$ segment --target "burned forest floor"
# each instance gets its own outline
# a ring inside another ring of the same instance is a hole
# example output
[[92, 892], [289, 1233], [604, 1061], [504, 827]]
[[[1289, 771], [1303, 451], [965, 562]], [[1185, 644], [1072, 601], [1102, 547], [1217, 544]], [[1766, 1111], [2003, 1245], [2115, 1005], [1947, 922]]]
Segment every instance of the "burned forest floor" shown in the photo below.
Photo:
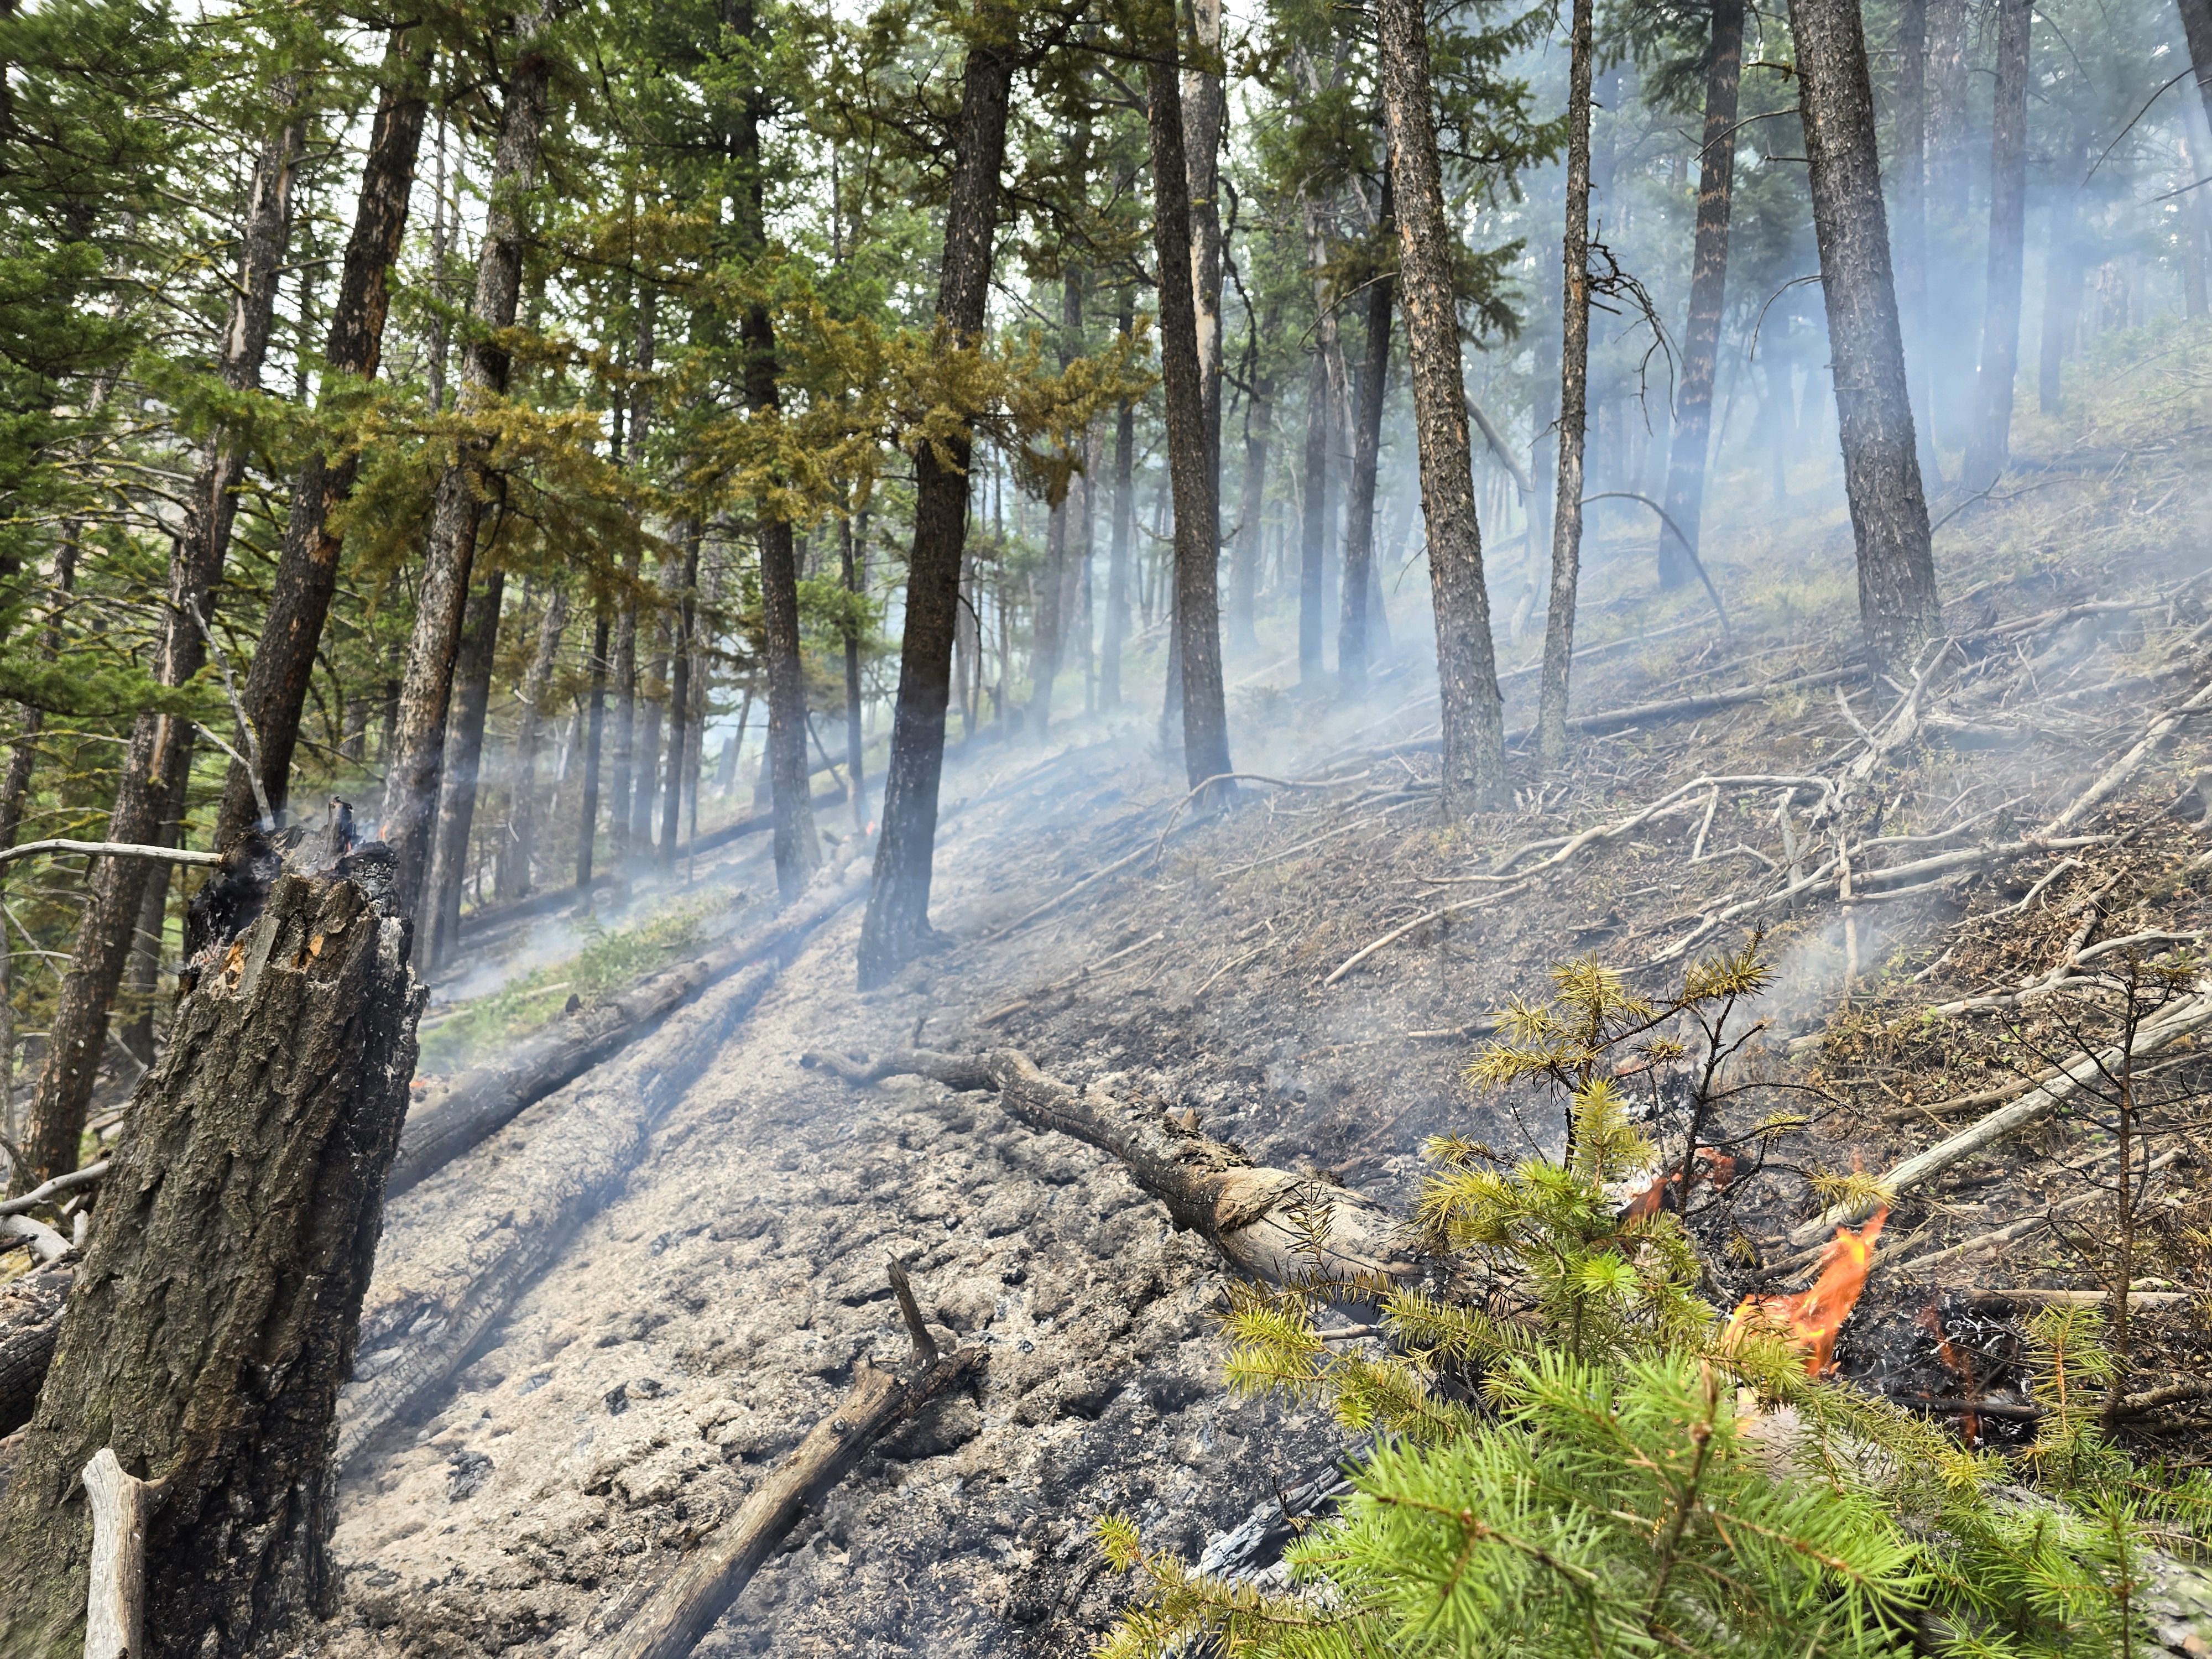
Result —
[[[1086, 1651], [1119, 1604], [1089, 1529], [1109, 1509], [1192, 1555], [1333, 1467], [1347, 1443], [1323, 1412], [1231, 1399], [1222, 1388], [1217, 1258], [1101, 1153], [1015, 1123], [989, 1096], [902, 1078], [861, 1090], [799, 1062], [805, 1052], [1016, 1047], [1066, 1083], [1158, 1102], [1267, 1163], [1408, 1207], [1431, 1135], [1480, 1139], [1508, 1160], [1558, 1149], [1558, 1104], [1535, 1091], [1481, 1095], [1461, 1076], [1500, 1008], [1547, 996], [1556, 965], [1589, 956], [1662, 998], [1701, 955], [1758, 943], [1775, 974], [1712, 1129], [1733, 1177], [1693, 1188], [1690, 1218], [1714, 1306], [1804, 1282], [1822, 1210], [2021, 1093], [2021, 1080], [2192, 1006], [2210, 892], [2212, 720], [2179, 720], [2102, 798], [2068, 811], [2212, 676], [2212, 580], [2194, 488], [2212, 441], [2192, 402], [2202, 342], [2160, 369], [2161, 392], [2085, 398], [2083, 412], [1937, 532], [1948, 643], [1871, 686], [1857, 658], [1848, 526], [1839, 501], [1749, 512], [1712, 561], [1733, 616], [1724, 635], [1701, 599], [1652, 594], [1642, 526], [1595, 550], [1571, 764], [1547, 774], [1517, 745], [1511, 808], [1441, 827], [1432, 669], [1406, 645], [1358, 708], [1301, 696], [1275, 652], [1231, 666], [1232, 734], [1244, 781], [1233, 811], [1194, 816], [1150, 711], [1063, 720], [1048, 743], [975, 744], [949, 765], [929, 952], [879, 992], [853, 988], [857, 903], [818, 932], [652, 1132], [643, 1159], [483, 1337], [450, 1386], [350, 1457], [340, 1490], [341, 1612], [305, 1642], [325, 1654], [592, 1653], [836, 1401], [861, 1357], [906, 1350], [885, 1263], [906, 1261], [927, 1314], [991, 1355], [982, 1383], [878, 1448], [757, 1577], [701, 1653], [1060, 1655]], [[2132, 1268], [2129, 1391], [2168, 1394], [2119, 1427], [2144, 1454], [2188, 1468], [2212, 1455], [2212, 1401], [2173, 1386], [2203, 1370], [2212, 1307], [2212, 1066], [2193, 1025], [2131, 1061], [2126, 1147], [2098, 1086], [1890, 1196], [1875, 1274], [1835, 1352], [1841, 1373], [2002, 1444], [2030, 1431], [2036, 1407], [2019, 1389], [2023, 1316], [2066, 1293], [2101, 1297]], [[390, 1206], [386, 1249], [453, 1224], [481, 1169], [540, 1132], [528, 1115]], [[1632, 1076], [1662, 1143], [1680, 1147], [1688, 1062]], [[1503, 648], [1511, 728], [1534, 708], [1533, 636]], [[757, 842], [714, 876], [755, 908], [774, 884]], [[2119, 1238], [2121, 1154], [2142, 1176]]]

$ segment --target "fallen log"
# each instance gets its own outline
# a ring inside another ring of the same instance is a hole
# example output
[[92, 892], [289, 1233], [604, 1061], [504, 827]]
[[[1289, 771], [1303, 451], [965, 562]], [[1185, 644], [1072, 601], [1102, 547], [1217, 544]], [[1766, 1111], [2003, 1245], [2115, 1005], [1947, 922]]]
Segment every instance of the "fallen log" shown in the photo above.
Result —
[[2212, 709], [2212, 682], [2209, 682], [2179, 706], [2161, 712], [2152, 720], [2142, 738], [2108, 769], [2046, 826], [2046, 833], [2068, 829], [2080, 822], [2088, 812], [2111, 797], [2187, 723], [2188, 717]]
[[726, 1522], [707, 1537], [604, 1650], [607, 1659], [685, 1659], [744, 1590], [759, 1567], [810, 1507], [817, 1506], [881, 1437], [963, 1385], [984, 1368], [988, 1351], [974, 1345], [942, 1358], [922, 1322], [902, 1271], [894, 1261], [891, 1269], [894, 1287], [914, 1341], [912, 1374], [906, 1382], [864, 1358], [857, 1364], [854, 1383], [829, 1417], [819, 1421]]
[[[652, 1125], [704, 1071], [781, 971], [780, 957], [740, 969], [667, 1017], [653, 1034], [522, 1110], [485, 1142], [464, 1170], [441, 1170], [396, 1201], [362, 1316], [359, 1358], [340, 1401], [337, 1455], [342, 1463], [439, 1387], [464, 1363], [473, 1345], [562, 1249], [574, 1229], [611, 1200], [643, 1154]], [[847, 884], [827, 866], [793, 908], [810, 910]]]
[[[922, 1075], [961, 1090], [994, 1090], [1007, 1114], [1034, 1129], [1066, 1134], [1115, 1158], [1141, 1189], [1164, 1202], [1176, 1228], [1197, 1231], [1241, 1274], [1279, 1285], [1321, 1274], [1334, 1280], [1370, 1281], [1402, 1278], [1416, 1271], [1395, 1247], [1396, 1219], [1372, 1200], [1311, 1176], [1255, 1165], [1241, 1150], [1200, 1133], [1195, 1113], [1178, 1114], [1064, 1083], [1041, 1072], [1021, 1050], [1000, 1048], [974, 1057], [908, 1048], [872, 1063], [815, 1050], [802, 1055], [801, 1064], [832, 1072], [857, 1086], [868, 1086], [892, 1074]], [[1325, 1243], [1316, 1255], [1293, 1213], [1327, 1207]]]
[[29, 1420], [54, 1351], [66, 1297], [75, 1275], [75, 1262], [66, 1261], [40, 1267], [0, 1287], [0, 1435], [8, 1435]]
[[215, 957], [176, 1012], [167, 1050], [136, 1088], [82, 1261], [73, 1276], [51, 1363], [0, 1510], [0, 1652], [50, 1652], [82, 1638], [93, 1549], [92, 1520], [82, 1473], [98, 1450], [111, 1447], [125, 1474], [161, 1485], [161, 1501], [145, 1526], [144, 1621], [155, 1654], [230, 1656], [273, 1650], [276, 1625], [301, 1607], [327, 1613], [335, 1589], [324, 1553], [335, 1495], [328, 1449], [339, 1386], [349, 1367], [381, 1215], [382, 1179], [398, 1143], [423, 991], [408, 968], [409, 927], [350, 880], [287, 874], [275, 879], [258, 920]]
[[[865, 865], [823, 886], [760, 927], [683, 963], [650, 976], [606, 1001], [553, 1023], [500, 1056], [463, 1073], [443, 1094], [410, 1115], [387, 1186], [388, 1197], [404, 1193], [498, 1130], [522, 1110], [650, 1034], [674, 1011], [734, 971], [788, 951], [866, 890], [868, 872]], [[847, 869], [858, 842], [848, 841], [838, 869]]]

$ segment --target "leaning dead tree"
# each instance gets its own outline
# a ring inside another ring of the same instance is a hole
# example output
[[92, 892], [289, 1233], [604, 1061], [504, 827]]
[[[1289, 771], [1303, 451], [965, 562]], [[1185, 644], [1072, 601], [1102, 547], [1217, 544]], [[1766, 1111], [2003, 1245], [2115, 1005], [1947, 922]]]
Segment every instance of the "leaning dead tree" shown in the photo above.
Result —
[[[117, 1474], [144, 1484], [143, 1624], [148, 1656], [258, 1653], [295, 1611], [329, 1612], [336, 1591], [324, 1560], [335, 1492], [331, 1443], [338, 1389], [351, 1368], [360, 1310], [381, 1224], [381, 1188], [399, 1137], [424, 993], [410, 970], [408, 926], [380, 910], [341, 862], [338, 876], [279, 875], [257, 921], [213, 955], [178, 1012], [167, 1051], [135, 1092], [44, 1383], [0, 1512], [0, 1652], [58, 1653], [82, 1641], [95, 1549], [87, 1467], [111, 1453]], [[100, 1601], [109, 1628], [118, 1611], [111, 1576]], [[101, 1559], [118, 1572], [132, 1565], [108, 1549]]]

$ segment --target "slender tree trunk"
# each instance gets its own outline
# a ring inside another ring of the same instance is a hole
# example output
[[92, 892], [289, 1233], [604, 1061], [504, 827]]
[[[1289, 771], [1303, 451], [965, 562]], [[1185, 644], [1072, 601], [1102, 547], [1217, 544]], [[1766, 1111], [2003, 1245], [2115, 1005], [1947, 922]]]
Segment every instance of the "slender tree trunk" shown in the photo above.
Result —
[[2183, 27], [2192, 72], [2207, 118], [2212, 119], [2212, 0], [2175, 0]]
[[[410, 644], [392, 763], [387, 769], [381, 833], [395, 854], [394, 888], [401, 908], [412, 912], [421, 905], [435, 836], [444, 737], [494, 436], [488, 431], [459, 442], [439, 483]], [[538, 172], [551, 65], [540, 44], [549, 11], [516, 16], [517, 52], [503, 100], [471, 313], [473, 332], [463, 358], [460, 410], [481, 416], [507, 390], [512, 362], [505, 335], [516, 323], [526, 228], [522, 213]]]
[[1298, 638], [1301, 686], [1319, 687], [1323, 672], [1324, 578], [1330, 514], [1331, 399], [1325, 355], [1317, 346], [1309, 359], [1304, 454], [1304, 499], [1300, 532]]
[[1167, 275], [1189, 266], [1193, 255], [1181, 90], [1170, 50], [1148, 67], [1149, 129], [1155, 191], [1154, 248], [1163, 277], [1160, 296], [1161, 354], [1171, 486], [1175, 500], [1175, 639], [1179, 645], [1185, 773], [1192, 787], [1232, 770], [1227, 738], [1218, 611], [1218, 465], [1207, 439], [1204, 362], [1194, 304], [1188, 290]]
[[1744, 14], [1744, 0], [1717, 0], [1713, 7], [1692, 271], [1666, 498], [1668, 515], [1692, 544], [1687, 553], [1662, 526], [1656, 560], [1662, 587], [1678, 588], [1694, 580], [1690, 557], [1701, 537], [1701, 510], [1710, 437], [1716, 363], [1726, 290]]
[[[109, 859], [96, 864], [71, 959], [50, 1017], [47, 1058], [33, 1097], [24, 1152], [28, 1166], [14, 1170], [13, 1186], [19, 1191], [76, 1168], [85, 1117], [105, 1047], [109, 1016], [131, 948], [149, 867], [140, 859]], [[247, 452], [245, 445], [219, 432], [189, 489], [183, 529], [173, 543], [155, 673], [158, 684], [176, 688], [192, 681], [206, 659], [202, 625], [211, 623], [211, 600], [227, 556]], [[227, 386], [240, 392], [258, 386], [292, 222], [294, 183], [303, 138], [303, 125], [294, 116], [268, 139], [258, 155], [250, 183], [235, 289], [218, 350], [219, 371]], [[191, 724], [172, 714], [148, 713], [134, 724], [105, 839], [143, 844], [155, 836], [189, 768]]]
[[1228, 631], [1231, 649], [1243, 652], [1256, 650], [1256, 599], [1264, 551], [1262, 541], [1266, 475], [1270, 457], [1276, 384], [1273, 374], [1261, 366], [1273, 356], [1262, 357], [1262, 336], [1272, 349], [1280, 313], [1272, 306], [1264, 317], [1251, 318], [1254, 333], [1245, 362], [1250, 394], [1245, 406], [1243, 443], [1245, 461], [1237, 538], [1231, 557]]
[[697, 593], [702, 528], [695, 520], [686, 528], [684, 561], [676, 615], [676, 641], [670, 693], [669, 787], [663, 799], [659, 862], [662, 869], [673, 872], [682, 823], [683, 804], [696, 729], [690, 717], [699, 671], [696, 659]]
[[[1374, 562], [1376, 499], [1395, 304], [1395, 275], [1386, 270], [1370, 279], [1366, 295], [1364, 358], [1358, 375], [1353, 459], [1346, 510], [1343, 586], [1338, 655], [1340, 684], [1347, 699], [1364, 695], [1373, 630], [1369, 602], [1376, 586]], [[1377, 230], [1386, 237], [1395, 233], [1392, 188], [1386, 177]]]
[[[1130, 566], [1134, 526], [1134, 407], [1125, 400], [1117, 410], [1115, 441], [1114, 478], [1108, 569], [1106, 621], [1100, 660], [1100, 701], [1103, 708], [1118, 708], [1122, 701], [1121, 680], [1121, 653], [1128, 632]], [[1132, 290], [1123, 288], [1116, 328], [1126, 343], [1133, 328]]]
[[[1224, 348], [1223, 321], [1224, 246], [1219, 199], [1219, 154], [1227, 122], [1222, 55], [1224, 7], [1221, 0], [1186, 0], [1192, 28], [1192, 50], [1182, 68], [1177, 91], [1182, 114], [1182, 144], [1189, 207], [1188, 229], [1195, 341], [1200, 368], [1205, 489], [1213, 507], [1210, 517], [1218, 534], [1219, 525]], [[1218, 568], [1218, 540], [1211, 568]]]
[[433, 969], [451, 957], [458, 943], [460, 904], [471, 866], [471, 837], [480, 776], [489, 695], [503, 597], [505, 572], [495, 567], [470, 599], [456, 654], [455, 677], [459, 694], [451, 710], [432, 858], [418, 928], [427, 945], [422, 958]]
[[[1071, 519], [1075, 503], [1076, 478], [1073, 475], [1060, 501], [1053, 506], [1048, 528], [1046, 562], [1038, 579], [1032, 655], [1032, 687], [1028, 720], [1040, 745], [1047, 739], [1054, 683], [1059, 672], [1069, 616], [1064, 599], [1070, 562]], [[1062, 372], [1082, 354], [1083, 287], [1081, 272], [1070, 267], [1063, 275], [1059, 357]]]
[[2018, 363], [2023, 276], [2027, 181], [2027, 110], [2031, 0], [1998, 0], [1998, 37], [1993, 112], [1990, 215], [1983, 342], [1979, 368], [1979, 409], [1962, 483], [1969, 489], [1991, 488], [2007, 466]]
[[1871, 672], [1905, 671], [1941, 624], [1928, 514], [1917, 461], [1881, 196], [1874, 108], [1856, 0], [1793, 0], [1790, 15], [1798, 45], [1808, 167], [1847, 489], [1856, 537], [1861, 609]]
[[[1577, 598], [1582, 515], [1590, 301], [1588, 267], [1591, 110], [1592, 0], [1573, 0], [1562, 295], [1562, 346], [1559, 429], [1549, 596], [1537, 729], [1540, 756], [1547, 768], [1557, 768], [1565, 762], [1573, 633]], [[1703, 249], [1704, 214], [1701, 202], [1699, 248]]]
[[637, 711], [637, 597], [642, 577], [641, 556], [634, 550], [625, 559], [624, 577], [617, 609], [614, 664], [614, 676], [617, 698], [609, 807], [610, 866], [617, 884], [626, 883], [631, 844], [630, 824]]
[[645, 680], [661, 688], [660, 696], [644, 696], [641, 728], [635, 747], [630, 830], [633, 856], [641, 864], [648, 863], [653, 851], [654, 813], [662, 785], [661, 733], [663, 719], [662, 701], [667, 691], [669, 623], [665, 611], [655, 617], [653, 630], [654, 655], [647, 666]]
[[[150, 1066], [155, 1059], [155, 1008], [167, 909], [167, 892], [173, 866], [157, 862], [149, 870], [136, 922], [125, 988], [127, 1017], [117, 1035], [124, 1048], [143, 1066]], [[187, 778], [169, 796], [154, 844], [163, 846], [181, 845]]]
[[[1935, 258], [1954, 270], [1964, 261], [1968, 229], [1969, 13], [1967, 0], [1927, 0], [1926, 94], [1928, 126], [1925, 169], [1928, 232]], [[1970, 436], [1973, 401], [1970, 299], [1956, 282], [1931, 288], [1928, 335], [1929, 401], [1935, 425], [1928, 443], [1960, 447]]]
[[579, 829], [576, 886], [587, 894], [592, 877], [600, 793], [602, 748], [611, 624], [608, 607], [603, 597], [598, 605], [590, 664], [586, 711], [586, 732]]
[[[945, 440], [942, 459], [934, 444], [922, 444], [915, 456], [915, 534], [909, 560], [905, 631], [879, 840], [859, 952], [858, 981], [864, 990], [883, 984], [910, 959], [926, 936], [952, 644], [968, 517], [970, 440], [965, 429]], [[984, 326], [1015, 58], [1011, 46], [1015, 15], [1001, 0], [983, 0], [964, 67], [961, 123], [949, 201], [936, 317], [948, 349], [974, 349]]]
[[1425, 17], [1420, 0], [1377, 0], [1377, 36], [1401, 246], [1400, 289], [1406, 322], [1436, 625], [1441, 700], [1443, 805], [1447, 818], [1455, 822], [1503, 800], [1505, 792], [1502, 697], [1498, 690], [1473, 484], [1472, 452], [1452, 265], [1454, 241], [1444, 209]]
[[501, 853], [498, 896], [502, 902], [522, 898], [531, 892], [538, 828], [537, 769], [544, 708], [568, 617], [569, 599], [565, 587], [554, 588], [541, 619], [534, 651], [523, 683], [510, 795], [507, 841]]
[[1924, 478], [1941, 484], [1941, 472], [1933, 444], [1934, 424], [1930, 394], [1929, 316], [1927, 277], [1927, 0], [1901, 0], [1899, 8], [1899, 74], [1895, 117], [1899, 150], [1892, 170], [1899, 218], [1895, 232], [1896, 274], [1920, 463]]
[[[855, 621], [849, 620], [843, 632], [845, 678], [847, 698], [847, 757], [852, 810], [856, 830], [864, 832], [868, 820], [863, 761], [865, 744], [864, 717], [860, 629]], [[866, 591], [866, 512], [861, 511], [857, 529], [851, 516], [841, 520], [841, 575], [847, 592], [857, 602]]]
[[[387, 44], [353, 228], [324, 347], [323, 407], [341, 407], [377, 374], [389, 301], [388, 274], [401, 248], [427, 108], [424, 76], [434, 51], [428, 27], [393, 32]], [[282, 814], [289, 798], [289, 777], [306, 699], [337, 575], [340, 539], [329, 527], [330, 515], [350, 496], [359, 461], [353, 454], [334, 458], [317, 451], [304, 461], [294, 481], [289, 514], [267, 611], [240, 696], [260, 747], [264, 789], [272, 808]], [[224, 848], [258, 816], [258, 807], [244, 767], [234, 760], [227, 773], [214, 843]]]

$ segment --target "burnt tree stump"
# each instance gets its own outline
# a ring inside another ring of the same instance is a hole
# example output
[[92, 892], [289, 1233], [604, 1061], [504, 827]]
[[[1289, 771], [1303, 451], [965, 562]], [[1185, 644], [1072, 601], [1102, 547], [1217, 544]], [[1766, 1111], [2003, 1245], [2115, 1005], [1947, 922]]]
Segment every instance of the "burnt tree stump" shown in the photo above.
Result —
[[404, 1118], [424, 992], [409, 969], [410, 927], [343, 876], [277, 876], [259, 918], [214, 957], [178, 1011], [167, 1054], [138, 1085], [70, 1294], [53, 1358], [0, 1510], [0, 1656], [81, 1652], [93, 1538], [82, 1470], [104, 1446], [155, 1490], [146, 1536], [144, 1626], [149, 1656], [246, 1655], [295, 1612], [331, 1612], [335, 1595], [325, 1551], [333, 1517], [335, 1404], [349, 1370], [381, 1223], [383, 1188]]

